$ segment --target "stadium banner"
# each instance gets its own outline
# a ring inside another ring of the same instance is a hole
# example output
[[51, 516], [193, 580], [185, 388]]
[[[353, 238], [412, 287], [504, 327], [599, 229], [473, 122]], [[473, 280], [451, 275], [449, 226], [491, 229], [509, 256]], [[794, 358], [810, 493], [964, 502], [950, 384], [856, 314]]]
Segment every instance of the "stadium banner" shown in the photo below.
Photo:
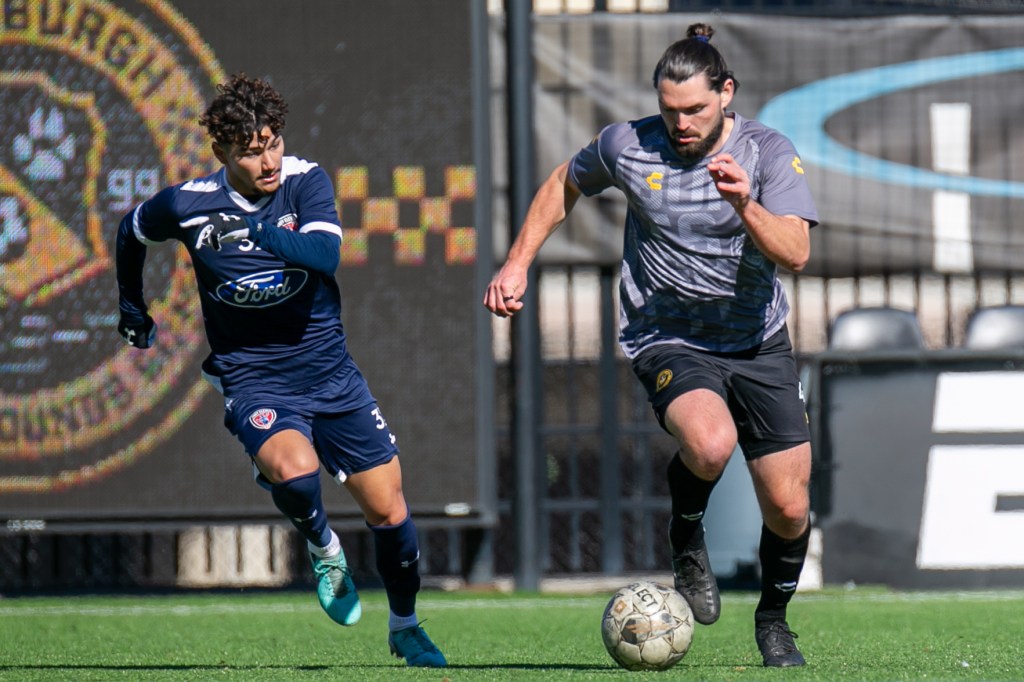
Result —
[[[286, 151], [321, 164], [333, 179], [344, 235], [339, 280], [348, 345], [399, 442], [409, 504], [422, 518], [463, 519], [480, 513], [473, 400], [475, 389], [476, 242], [469, 1], [335, 0], [209, 2], [205, 0], [65, 0], [0, 3], [0, 330], [0, 530], [32, 530], [79, 523], [208, 522], [280, 518], [268, 495], [253, 482], [250, 460], [223, 426], [223, 399], [200, 379], [199, 364], [208, 352], [190, 263], [182, 248], [150, 247], [145, 290], [161, 332], [155, 348], [142, 353], [123, 344], [116, 331], [118, 305], [113, 262], [114, 237], [121, 216], [160, 188], [211, 172], [218, 167], [198, 118], [228, 74], [240, 72], [269, 79], [289, 103]], [[325, 477], [325, 502], [336, 519], [362, 518], [354, 501]]]
[[[1018, 113], [1024, 106], [1024, 16], [927, 15], [832, 19], [714, 13], [645, 15], [543, 16], [535, 21], [534, 50], [538, 87], [534, 90], [538, 182], [609, 123], [658, 113], [651, 75], [665, 47], [682, 37], [691, 22], [709, 22], [715, 30], [712, 43], [722, 52], [740, 85], [730, 109], [781, 130], [794, 141], [819, 208], [822, 224], [813, 231], [812, 256], [805, 274], [836, 277], [890, 273], [1011, 273], [1024, 271], [1024, 166], [1017, 151], [1024, 145], [1024, 125]], [[581, 201], [539, 256], [548, 263], [613, 264], [619, 261], [625, 202], [617, 191], [606, 191], [598, 201]]]
[[812, 492], [816, 523], [823, 531], [823, 575], [826, 583], [886, 584], [898, 588], [979, 588], [1024, 586], [1024, 416], [1018, 399], [1024, 389], [1024, 354], [957, 350], [856, 354], [826, 351], [813, 359], [809, 398], [815, 459]]

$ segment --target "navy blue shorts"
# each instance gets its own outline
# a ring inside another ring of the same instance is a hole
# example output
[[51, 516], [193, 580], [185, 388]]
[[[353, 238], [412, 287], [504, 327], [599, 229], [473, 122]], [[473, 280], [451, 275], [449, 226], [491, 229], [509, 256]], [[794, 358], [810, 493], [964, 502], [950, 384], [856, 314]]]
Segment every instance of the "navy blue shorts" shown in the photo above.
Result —
[[350, 475], [377, 467], [390, 461], [399, 451], [396, 440], [372, 395], [366, 390], [367, 403], [353, 407], [351, 396], [339, 396], [330, 381], [326, 386], [313, 388], [291, 394], [278, 392], [250, 393], [225, 400], [225, 425], [240, 441], [251, 458], [273, 434], [288, 429], [299, 431], [310, 440], [322, 464], [331, 476], [342, 482]]
[[735, 353], [715, 353], [697, 350], [675, 344], [660, 344], [645, 350], [633, 360], [634, 372], [644, 386], [659, 422], [665, 429], [664, 416], [670, 403], [683, 393], [702, 388], [715, 392], [725, 401], [735, 421], [740, 445], [747, 460], [795, 447], [809, 440], [808, 420], [797, 368], [786, 327], [755, 348]]

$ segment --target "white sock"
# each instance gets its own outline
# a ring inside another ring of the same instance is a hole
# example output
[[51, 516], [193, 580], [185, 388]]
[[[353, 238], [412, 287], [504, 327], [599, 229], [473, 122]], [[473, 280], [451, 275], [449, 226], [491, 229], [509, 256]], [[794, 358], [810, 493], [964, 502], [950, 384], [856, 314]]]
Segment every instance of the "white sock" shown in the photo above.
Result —
[[319, 558], [327, 558], [337, 556], [341, 551], [340, 539], [332, 528], [331, 533], [331, 539], [328, 545], [322, 548], [315, 545], [307, 541], [308, 550]]
[[388, 623], [389, 631], [393, 632], [417, 625], [418, 621], [415, 612], [408, 616], [398, 616], [393, 612], [389, 612], [389, 618]]

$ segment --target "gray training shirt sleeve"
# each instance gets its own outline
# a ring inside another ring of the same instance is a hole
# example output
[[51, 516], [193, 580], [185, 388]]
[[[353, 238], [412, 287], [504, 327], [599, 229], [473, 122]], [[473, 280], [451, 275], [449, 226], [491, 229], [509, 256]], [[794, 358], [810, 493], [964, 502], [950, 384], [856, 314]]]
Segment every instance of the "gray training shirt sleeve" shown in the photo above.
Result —
[[632, 140], [636, 139], [630, 126], [622, 124], [613, 124], [604, 129], [586, 146], [579, 151], [570, 161], [568, 170], [570, 178], [585, 196], [593, 196], [615, 184], [614, 170], [619, 153]]

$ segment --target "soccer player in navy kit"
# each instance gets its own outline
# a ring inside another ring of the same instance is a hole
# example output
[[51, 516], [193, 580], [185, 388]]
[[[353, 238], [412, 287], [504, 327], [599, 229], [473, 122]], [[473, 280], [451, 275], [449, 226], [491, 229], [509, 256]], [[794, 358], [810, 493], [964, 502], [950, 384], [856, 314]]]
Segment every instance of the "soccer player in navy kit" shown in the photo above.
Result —
[[361, 617], [361, 605], [337, 535], [330, 529], [321, 498], [320, 466], [348, 489], [361, 508], [374, 539], [378, 571], [386, 590], [390, 608], [388, 641], [391, 652], [415, 667], [443, 667], [447, 660], [418, 624], [414, 606], [420, 585], [418, 537], [404, 499], [396, 442], [360, 371], [348, 353], [340, 313], [340, 293], [334, 275], [340, 259], [341, 230], [330, 179], [319, 165], [284, 154], [285, 101], [267, 82], [240, 74], [223, 84], [200, 120], [212, 139], [212, 150], [224, 167], [210, 175], [164, 189], [125, 216], [117, 233], [116, 256], [121, 336], [134, 347], [147, 348], [155, 341], [156, 327], [144, 302], [142, 275], [147, 245], [168, 241], [184, 243], [192, 259], [211, 353], [203, 363], [203, 373], [225, 397], [225, 424], [251, 456], [257, 481], [270, 491], [274, 503], [307, 540], [321, 605], [331, 618], [342, 625], [354, 625]]
[[560, 225], [581, 194], [590, 196], [614, 186], [624, 193], [628, 203], [620, 288], [620, 344], [646, 390], [661, 426], [679, 441], [679, 457], [673, 457], [667, 473], [673, 507], [669, 531], [675, 587], [688, 601], [698, 622], [709, 625], [719, 619], [720, 598], [706, 550], [702, 519], [712, 490], [738, 443], [744, 452], [763, 517], [759, 554], [762, 574], [761, 598], [755, 610], [755, 639], [766, 667], [804, 665], [786, 618], [787, 605], [795, 591], [808, 546], [811, 450], [796, 365], [785, 324], [789, 307], [776, 267], [800, 272], [809, 258], [809, 231], [818, 218], [796, 151], [781, 133], [726, 110], [738, 85], [719, 52], [709, 42], [714, 30], [706, 24], [696, 24], [661, 57], [653, 76], [661, 114], [607, 127], [588, 145], [554, 171], [538, 190], [506, 261], [485, 291], [484, 306], [502, 318], [522, 310], [528, 268], [547, 237]]

